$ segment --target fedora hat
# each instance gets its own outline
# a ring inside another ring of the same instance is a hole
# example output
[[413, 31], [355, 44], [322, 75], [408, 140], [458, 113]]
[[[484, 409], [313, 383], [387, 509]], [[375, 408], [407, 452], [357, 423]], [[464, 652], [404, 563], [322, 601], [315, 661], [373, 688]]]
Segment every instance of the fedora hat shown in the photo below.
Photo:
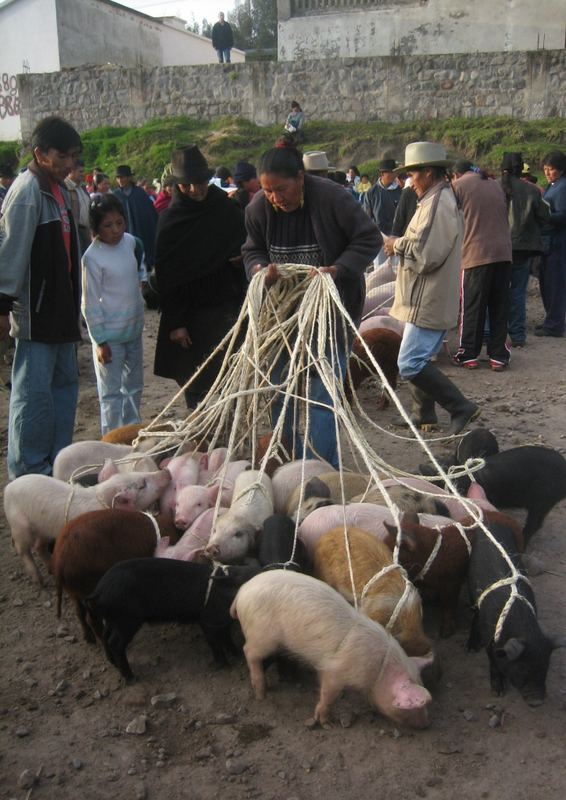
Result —
[[174, 150], [172, 154], [171, 163], [172, 168], [171, 173], [176, 182], [181, 184], [204, 183], [208, 182], [214, 175], [214, 170], [210, 169], [205, 158], [196, 145], [191, 145]]
[[453, 163], [446, 156], [446, 150], [442, 144], [430, 142], [414, 142], [407, 145], [405, 151], [405, 162], [403, 166], [397, 167], [395, 171], [407, 171], [419, 167], [433, 167], [431, 166], [446, 167]]
[[116, 169], [116, 177], [133, 177], [134, 175], [129, 165], [119, 165]]
[[303, 165], [305, 171], [321, 171], [329, 169], [329, 165], [326, 152], [322, 151], [308, 151], [303, 154]]
[[378, 164], [378, 172], [390, 172], [394, 171], [397, 167], [397, 163], [394, 159], [386, 158], [381, 160]]

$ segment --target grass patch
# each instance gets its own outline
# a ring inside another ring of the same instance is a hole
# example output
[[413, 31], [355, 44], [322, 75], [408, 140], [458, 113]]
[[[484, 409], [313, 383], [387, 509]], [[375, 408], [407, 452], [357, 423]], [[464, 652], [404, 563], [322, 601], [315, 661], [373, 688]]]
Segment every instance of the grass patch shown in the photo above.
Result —
[[[520, 150], [534, 173], [541, 174], [541, 159], [551, 149], [566, 149], [566, 120], [558, 118], [530, 121], [499, 118], [427, 120], [391, 124], [381, 121], [360, 121], [354, 123], [308, 120], [303, 150], [326, 150], [331, 164], [344, 170], [353, 163], [373, 179], [376, 175], [378, 161], [386, 156], [402, 160], [405, 146], [412, 141], [427, 140], [443, 142], [451, 157], [466, 157], [485, 168], [498, 171], [503, 153], [510, 150]], [[262, 153], [271, 146], [282, 132], [282, 125], [261, 127], [244, 119], [225, 116], [211, 121], [182, 117], [152, 120], [138, 128], [102, 127], [83, 134], [84, 157], [88, 170], [97, 165], [113, 176], [118, 164], [130, 164], [137, 176], [160, 177], [174, 148], [193, 143], [199, 146], [213, 167], [224, 165], [232, 169], [238, 160], [247, 160], [257, 164]], [[0, 162], [8, 159], [1, 154], [17, 154], [18, 143], [1, 143], [0, 148]]]

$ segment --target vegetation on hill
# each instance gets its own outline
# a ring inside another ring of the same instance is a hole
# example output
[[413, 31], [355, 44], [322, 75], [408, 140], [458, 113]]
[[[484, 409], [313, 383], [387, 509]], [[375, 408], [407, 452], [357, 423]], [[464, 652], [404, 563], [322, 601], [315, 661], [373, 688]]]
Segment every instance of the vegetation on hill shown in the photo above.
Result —
[[[410, 141], [427, 140], [444, 142], [451, 156], [469, 158], [486, 169], [498, 170], [503, 151], [520, 150], [533, 171], [541, 173], [540, 164], [543, 154], [552, 149], [566, 150], [566, 120], [557, 118], [535, 121], [523, 121], [511, 118], [426, 120], [393, 124], [377, 121], [361, 121], [352, 123], [308, 120], [303, 150], [325, 150], [331, 163], [342, 170], [353, 163], [373, 178], [377, 170], [377, 162], [384, 157], [394, 157], [402, 161], [405, 145]], [[213, 167], [224, 165], [232, 168], [238, 160], [247, 160], [257, 164], [261, 153], [273, 144], [282, 131], [282, 125], [260, 127], [242, 118], [222, 117], [211, 122], [180, 117], [150, 121], [140, 128], [101, 127], [83, 134], [84, 157], [88, 170], [96, 165], [113, 175], [117, 164], [130, 164], [137, 176], [160, 177], [173, 148], [196, 142]], [[0, 163], [12, 160], [17, 150], [16, 143], [0, 143]]]

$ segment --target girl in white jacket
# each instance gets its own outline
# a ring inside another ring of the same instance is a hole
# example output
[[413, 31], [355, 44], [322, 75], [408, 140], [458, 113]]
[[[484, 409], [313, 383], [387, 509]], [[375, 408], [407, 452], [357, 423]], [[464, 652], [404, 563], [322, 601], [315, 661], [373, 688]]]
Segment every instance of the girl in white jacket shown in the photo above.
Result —
[[90, 206], [90, 224], [94, 239], [82, 258], [82, 275], [83, 283], [82, 310], [93, 346], [93, 356], [101, 413], [101, 427], [103, 435], [114, 428], [141, 421], [140, 406], [143, 384], [143, 362], [142, 333], [144, 321], [144, 309], [140, 286], [147, 278], [142, 243], [125, 231], [126, 221], [122, 204], [113, 194], [107, 194], [94, 199]]

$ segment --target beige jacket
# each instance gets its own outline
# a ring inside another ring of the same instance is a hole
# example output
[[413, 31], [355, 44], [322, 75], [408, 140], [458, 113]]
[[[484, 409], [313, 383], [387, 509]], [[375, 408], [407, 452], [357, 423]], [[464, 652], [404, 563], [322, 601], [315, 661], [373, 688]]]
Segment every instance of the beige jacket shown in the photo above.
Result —
[[447, 330], [456, 326], [459, 312], [461, 251], [463, 232], [463, 218], [450, 185], [442, 181], [430, 188], [420, 200], [404, 235], [395, 241], [394, 250], [400, 257], [400, 265], [397, 276], [394, 303], [390, 313], [393, 317], [426, 329]]

